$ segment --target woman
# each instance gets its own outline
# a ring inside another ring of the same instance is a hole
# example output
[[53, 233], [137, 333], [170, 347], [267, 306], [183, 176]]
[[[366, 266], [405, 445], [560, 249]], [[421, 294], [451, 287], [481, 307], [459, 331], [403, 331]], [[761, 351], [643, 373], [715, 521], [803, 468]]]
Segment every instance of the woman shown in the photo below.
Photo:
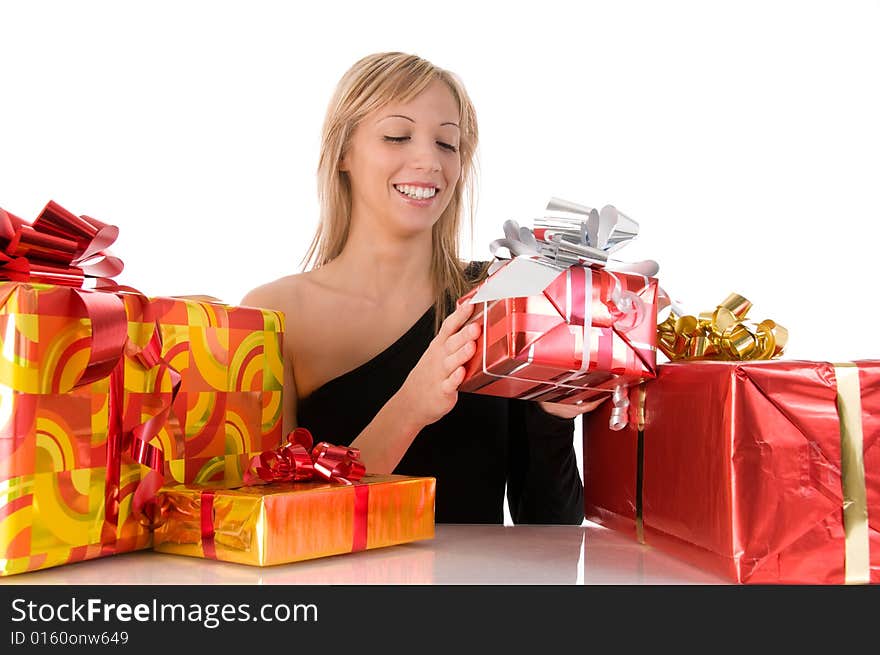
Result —
[[471, 190], [478, 133], [474, 107], [457, 77], [416, 56], [400, 53], [378, 53], [359, 60], [341, 79], [327, 111], [318, 170], [321, 220], [306, 258], [313, 268], [258, 287], [246, 295], [241, 304], [277, 309], [286, 313], [284, 434], [298, 425], [310, 429], [317, 439], [358, 448], [368, 471], [437, 477], [436, 514], [437, 522], [502, 523], [505, 485], [514, 522], [580, 524], [583, 519], [583, 493], [573, 448], [573, 417], [599, 404], [576, 407], [456, 393], [465, 373], [462, 365], [475, 353], [480, 326], [467, 323], [473, 305], [455, 303], [479, 278], [486, 266], [462, 264], [457, 254], [465, 190]]

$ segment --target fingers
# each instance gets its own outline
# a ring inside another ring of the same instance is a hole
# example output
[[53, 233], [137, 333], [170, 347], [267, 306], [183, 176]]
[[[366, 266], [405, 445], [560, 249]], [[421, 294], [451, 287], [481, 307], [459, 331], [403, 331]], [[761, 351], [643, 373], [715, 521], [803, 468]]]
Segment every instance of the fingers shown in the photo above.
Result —
[[606, 401], [612, 396], [607, 395], [593, 401], [576, 406], [580, 409], [580, 413], [586, 413], [593, 410]]
[[466, 302], [458, 306], [456, 310], [445, 318], [437, 335], [443, 340], [447, 339], [453, 334], [459, 331], [473, 313], [474, 305]]
[[582, 413], [577, 408], [578, 406], [559, 403], [544, 402], [540, 402], [540, 406], [548, 413], [560, 418], [569, 419], [574, 418]]
[[465, 375], [465, 368], [462, 366], [458, 366], [441, 384], [441, 391], [445, 394], [450, 395], [456, 392], [463, 380]]
[[466, 363], [472, 357], [476, 351], [476, 344], [472, 341], [468, 341], [454, 353], [444, 358], [443, 363], [443, 369], [447, 374], [451, 374], [454, 370]]
[[445, 353], [450, 354], [457, 351], [468, 342], [476, 339], [479, 335], [482, 328], [478, 323], [470, 323], [457, 332], [453, 334], [445, 341], [444, 345]]
[[590, 412], [610, 398], [610, 395], [605, 395], [599, 399], [579, 404], [571, 404], [559, 403], [539, 402], [545, 411], [561, 418], [574, 418], [583, 414]]

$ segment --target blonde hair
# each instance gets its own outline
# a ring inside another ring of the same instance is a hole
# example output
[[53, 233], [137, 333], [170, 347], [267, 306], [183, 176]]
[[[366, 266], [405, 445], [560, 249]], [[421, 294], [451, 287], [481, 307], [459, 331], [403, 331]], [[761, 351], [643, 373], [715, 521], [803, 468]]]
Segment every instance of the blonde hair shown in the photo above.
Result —
[[456, 75], [414, 55], [397, 52], [383, 52], [366, 56], [355, 63], [342, 77], [329, 104], [322, 132], [321, 150], [317, 174], [320, 217], [318, 227], [303, 261], [303, 267], [321, 267], [341, 254], [349, 235], [352, 203], [351, 187], [347, 176], [339, 172], [340, 163], [349, 146], [355, 127], [367, 115], [392, 101], [409, 102], [436, 80], [441, 80], [448, 86], [459, 107], [461, 132], [459, 144], [461, 172], [448, 205], [432, 229], [432, 251], [430, 272], [436, 296], [435, 309], [435, 332], [447, 314], [452, 301], [467, 292], [473, 284], [466, 277], [459, 255], [459, 241], [465, 195], [468, 199], [469, 223], [472, 233], [475, 202], [476, 150], [479, 139], [475, 109], [463, 85]]

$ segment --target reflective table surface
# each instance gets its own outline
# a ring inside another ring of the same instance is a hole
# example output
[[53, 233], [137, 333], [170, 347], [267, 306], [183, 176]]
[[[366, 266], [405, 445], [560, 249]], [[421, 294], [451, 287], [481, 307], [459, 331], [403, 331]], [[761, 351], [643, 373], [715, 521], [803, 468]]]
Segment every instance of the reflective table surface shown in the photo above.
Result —
[[385, 584], [406, 585], [455, 584], [646, 585], [681, 585], [730, 584], [727, 580], [595, 524], [579, 526], [542, 526], [462, 525], [438, 524], [434, 539], [394, 546], [264, 568], [144, 551], [125, 554], [1, 578], [0, 585], [33, 584], [83, 585], [102, 584], [173, 584], [196, 585], [225, 584], [362, 585]]

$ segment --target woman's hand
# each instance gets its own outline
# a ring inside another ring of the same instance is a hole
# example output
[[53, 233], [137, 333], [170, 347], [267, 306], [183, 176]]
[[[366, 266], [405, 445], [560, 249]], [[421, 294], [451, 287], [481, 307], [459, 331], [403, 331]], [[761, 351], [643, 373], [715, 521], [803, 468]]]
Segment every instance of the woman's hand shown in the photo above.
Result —
[[568, 419], [576, 417], [591, 411], [600, 405], [612, 396], [607, 394], [594, 401], [586, 402], [578, 405], [570, 404], [542, 402], [539, 403], [544, 411], [560, 418]]
[[472, 314], [474, 305], [469, 303], [463, 303], [443, 321], [440, 329], [396, 395], [408, 418], [414, 420], [418, 429], [439, 420], [455, 406], [458, 396], [457, 390], [464, 378], [465, 370], [463, 365], [476, 353], [476, 339], [480, 336], [481, 326], [477, 323], [465, 324]]

